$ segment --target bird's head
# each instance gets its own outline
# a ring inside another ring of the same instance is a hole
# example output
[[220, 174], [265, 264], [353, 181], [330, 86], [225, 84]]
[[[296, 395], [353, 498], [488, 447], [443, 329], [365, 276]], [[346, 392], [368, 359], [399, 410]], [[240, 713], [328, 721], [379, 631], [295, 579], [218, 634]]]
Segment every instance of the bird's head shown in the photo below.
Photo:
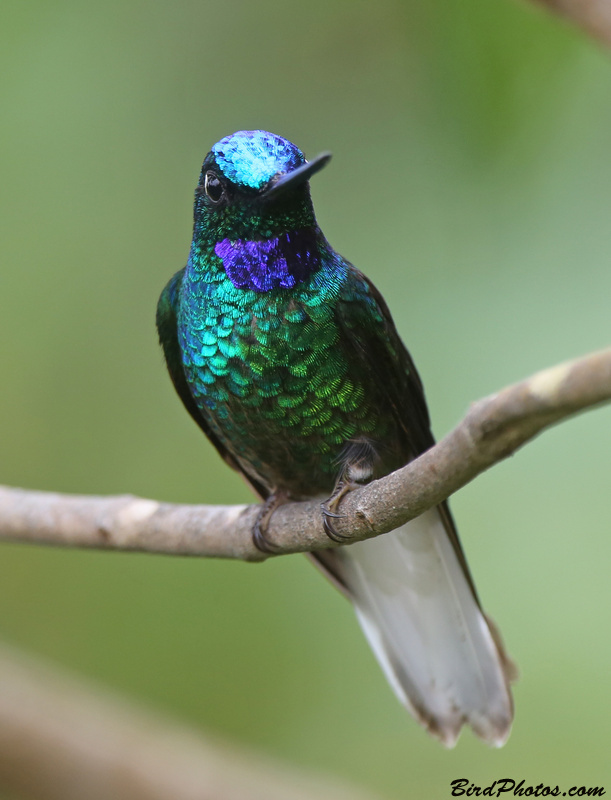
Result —
[[195, 233], [211, 242], [222, 240], [249, 240], [264, 239], [316, 225], [309, 190], [309, 178], [329, 161], [331, 154], [324, 153], [307, 162], [300, 149], [284, 138], [266, 131], [256, 130], [237, 132], [220, 140], [206, 156], [196, 190], [194, 211]]

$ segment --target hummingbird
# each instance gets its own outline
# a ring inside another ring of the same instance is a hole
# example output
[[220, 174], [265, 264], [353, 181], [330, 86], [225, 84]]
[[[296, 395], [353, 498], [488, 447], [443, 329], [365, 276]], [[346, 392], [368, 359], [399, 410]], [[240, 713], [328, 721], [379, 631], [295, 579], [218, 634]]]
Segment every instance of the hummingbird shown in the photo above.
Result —
[[[216, 143], [204, 160], [195, 193], [193, 235], [187, 265], [173, 276], [160, 296], [157, 311], [158, 334], [172, 382], [187, 411], [231, 468], [238, 469], [263, 503], [252, 533], [255, 545], [263, 552], [274, 552], [266, 531], [273, 511], [284, 502], [319, 498], [326, 532], [332, 541], [341, 542], [333, 523], [345, 492], [397, 469], [434, 445], [422, 383], [382, 296], [369, 279], [331, 247], [316, 221], [308, 180], [329, 162], [330, 152], [307, 161], [302, 151], [284, 137], [260, 130], [235, 132]], [[451, 748], [465, 723], [488, 744], [502, 746], [509, 734], [514, 714], [510, 686], [515, 671], [494, 624], [483, 611], [446, 501], [394, 531], [375, 538], [310, 553], [312, 560], [353, 603], [360, 626], [398, 699], [432, 735]]]

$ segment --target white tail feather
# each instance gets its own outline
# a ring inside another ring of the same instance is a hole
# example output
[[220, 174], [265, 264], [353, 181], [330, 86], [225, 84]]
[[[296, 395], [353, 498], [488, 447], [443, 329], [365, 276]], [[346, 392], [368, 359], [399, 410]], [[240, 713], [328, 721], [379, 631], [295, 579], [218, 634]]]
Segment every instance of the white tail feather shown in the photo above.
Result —
[[513, 714], [509, 682], [514, 676], [514, 667], [504, 652], [497, 632], [490, 626], [477, 601], [468, 577], [436, 508], [391, 533], [325, 553], [323, 564], [338, 576], [347, 589], [364, 632], [391, 685], [399, 698], [422, 724], [448, 747], [454, 746], [463, 723], [469, 723], [476, 734], [491, 745], [501, 746], [509, 735]]

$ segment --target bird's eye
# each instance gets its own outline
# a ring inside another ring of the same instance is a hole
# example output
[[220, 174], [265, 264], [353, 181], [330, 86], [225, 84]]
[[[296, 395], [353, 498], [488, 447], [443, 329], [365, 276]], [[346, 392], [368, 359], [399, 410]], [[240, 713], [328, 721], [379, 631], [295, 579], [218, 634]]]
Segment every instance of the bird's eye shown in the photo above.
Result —
[[205, 175], [204, 188], [206, 195], [214, 204], [218, 204], [223, 197], [224, 193], [223, 185], [215, 173], [209, 170]]

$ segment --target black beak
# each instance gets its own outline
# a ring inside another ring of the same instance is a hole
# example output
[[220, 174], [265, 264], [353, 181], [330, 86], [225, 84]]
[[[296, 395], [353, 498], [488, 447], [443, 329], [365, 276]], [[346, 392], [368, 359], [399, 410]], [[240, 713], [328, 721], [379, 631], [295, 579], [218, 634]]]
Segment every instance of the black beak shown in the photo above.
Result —
[[332, 153], [328, 152], [323, 152], [313, 159], [298, 167], [294, 170], [288, 173], [280, 175], [273, 180], [260, 196], [264, 199], [274, 199], [288, 189], [293, 188], [309, 180], [310, 177], [321, 169], [330, 161]]

